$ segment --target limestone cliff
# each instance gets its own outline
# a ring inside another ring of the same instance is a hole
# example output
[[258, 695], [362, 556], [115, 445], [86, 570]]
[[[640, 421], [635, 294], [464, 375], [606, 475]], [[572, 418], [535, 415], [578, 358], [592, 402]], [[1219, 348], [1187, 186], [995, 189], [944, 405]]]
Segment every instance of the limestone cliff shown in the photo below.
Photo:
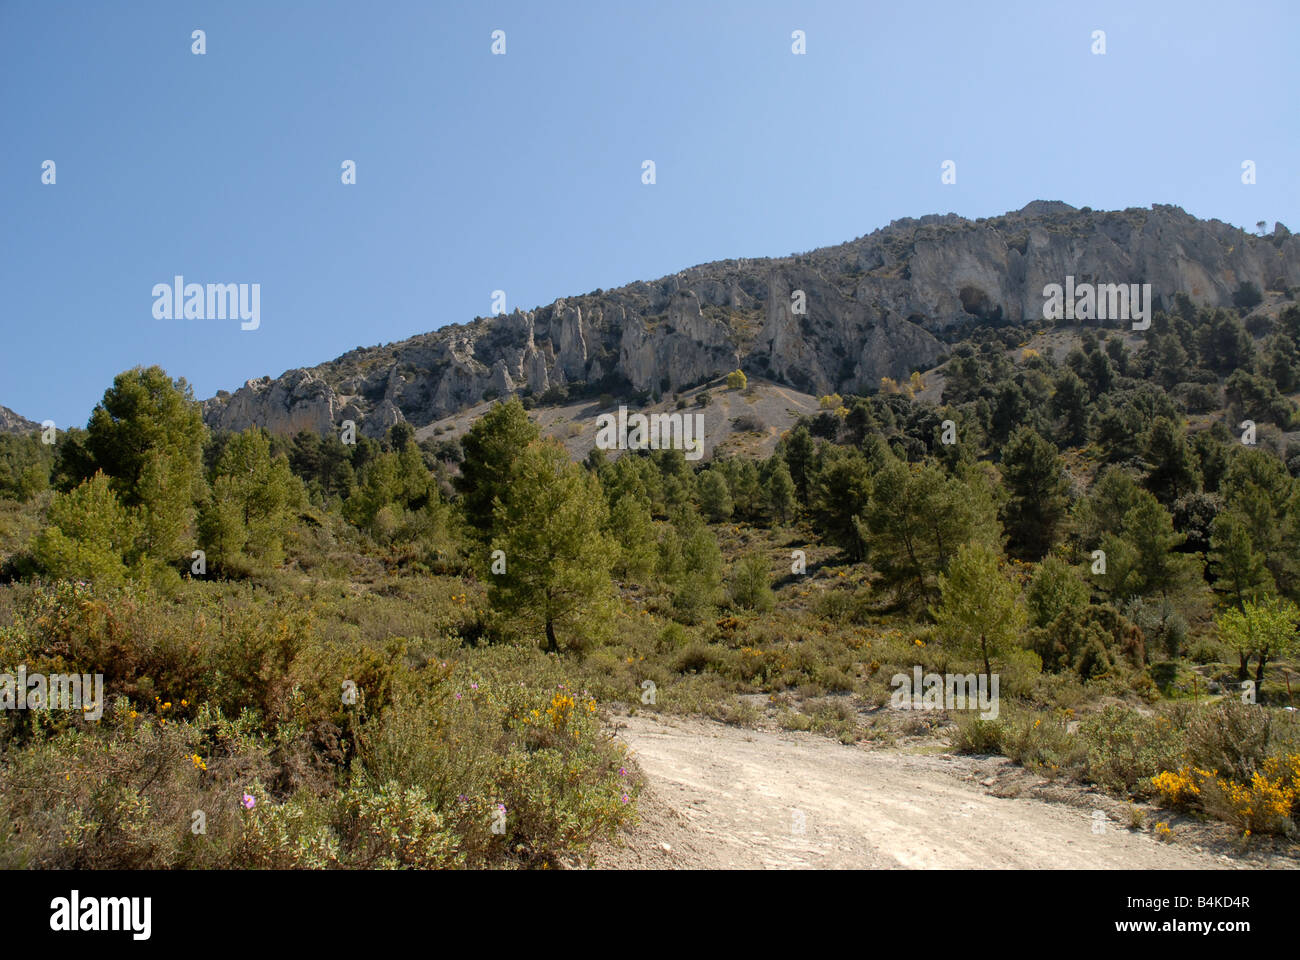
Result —
[[0, 405], [0, 433], [21, 434], [29, 434], [41, 430], [40, 424], [23, 417], [6, 407]]
[[671, 276], [560, 300], [541, 308], [455, 324], [396, 343], [353, 351], [327, 364], [255, 380], [204, 402], [204, 416], [211, 427], [235, 430], [256, 424], [278, 433], [331, 430], [350, 418], [367, 434], [378, 435], [400, 420], [421, 426], [491, 397], [525, 392], [540, 395], [561, 384], [656, 396], [700, 383], [737, 367], [814, 394], [869, 390], [885, 376], [899, 378], [935, 364], [949, 340], [974, 323], [1031, 322], [1042, 316], [1043, 287], [1073, 274], [1077, 282], [1150, 283], [1157, 307], [1172, 305], [1174, 294], [1185, 293], [1202, 305], [1229, 306], [1243, 283], [1264, 291], [1300, 287], [1300, 241], [1279, 223], [1270, 237], [1255, 236], [1216, 220], [1202, 221], [1171, 205], [1103, 213], [1037, 200], [1016, 213], [973, 221], [951, 214], [901, 220], [849, 243], [782, 258], [722, 261], [694, 267]]

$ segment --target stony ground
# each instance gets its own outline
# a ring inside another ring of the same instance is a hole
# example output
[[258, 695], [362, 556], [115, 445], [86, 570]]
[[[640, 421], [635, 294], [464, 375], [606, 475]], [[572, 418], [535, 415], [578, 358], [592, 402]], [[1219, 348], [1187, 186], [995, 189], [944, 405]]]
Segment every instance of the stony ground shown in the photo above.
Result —
[[778, 869], [803, 868], [956, 868], [1219, 869], [1297, 866], [1290, 852], [1244, 856], [1223, 840], [1222, 831], [1171, 818], [1175, 840], [1162, 843], [1149, 828], [1129, 829], [1127, 804], [1072, 786], [1044, 781], [1001, 758], [982, 758], [921, 751], [843, 745], [814, 734], [752, 730], [701, 720], [636, 715], [615, 719], [616, 735], [627, 744], [647, 783], [640, 802], [641, 824], [593, 855], [591, 866], [618, 869], [701, 868]]

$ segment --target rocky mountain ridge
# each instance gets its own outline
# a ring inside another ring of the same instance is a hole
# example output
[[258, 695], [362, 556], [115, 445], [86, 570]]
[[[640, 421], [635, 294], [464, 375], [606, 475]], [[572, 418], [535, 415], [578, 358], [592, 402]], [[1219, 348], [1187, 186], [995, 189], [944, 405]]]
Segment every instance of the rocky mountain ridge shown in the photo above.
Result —
[[39, 431], [42, 426], [38, 423], [27, 419], [6, 407], [0, 405], [0, 434], [29, 434]]
[[420, 427], [490, 398], [514, 393], [559, 396], [557, 388], [659, 397], [717, 377], [736, 368], [812, 394], [861, 392], [936, 364], [950, 342], [971, 324], [1030, 322], [1042, 316], [1043, 287], [1073, 275], [1079, 283], [1151, 283], [1157, 308], [1170, 305], [1179, 292], [1206, 306], [1231, 306], [1245, 284], [1262, 291], [1300, 288], [1300, 240], [1279, 223], [1268, 236], [1256, 236], [1216, 220], [1202, 221], [1171, 205], [1101, 212], [1057, 202], [1037, 201], [1001, 217], [971, 220], [952, 214], [902, 219], [848, 243], [787, 257], [712, 262], [652, 281], [560, 299], [547, 306], [451, 325], [384, 346], [360, 348], [321, 365], [257, 379], [203, 402], [204, 418], [213, 429], [240, 430], [256, 424], [276, 433], [335, 431], [348, 418], [373, 437], [402, 420]]

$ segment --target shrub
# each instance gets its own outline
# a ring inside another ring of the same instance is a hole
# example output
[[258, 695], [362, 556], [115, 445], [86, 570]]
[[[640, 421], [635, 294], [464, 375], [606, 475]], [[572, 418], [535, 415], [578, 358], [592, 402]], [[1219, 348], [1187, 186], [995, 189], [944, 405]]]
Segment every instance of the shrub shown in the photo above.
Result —
[[1246, 833], [1290, 833], [1294, 828], [1294, 821], [1300, 796], [1300, 752], [1266, 759], [1245, 783], [1219, 775], [1214, 771], [1192, 766], [1160, 773], [1152, 779], [1152, 784], [1164, 805], [1178, 809], [1186, 809], [1198, 806], [1214, 817], [1234, 825]]
[[1298, 811], [1297, 798], [1300, 794], [1300, 754], [1291, 754], [1285, 757], [1269, 757], [1245, 784], [1232, 779], [1212, 775], [1202, 776], [1199, 794], [1200, 804], [1209, 814], [1234, 825], [1246, 833], [1290, 833], [1294, 828], [1294, 817]]
[[727, 651], [719, 646], [695, 641], [682, 649], [672, 661], [672, 669], [677, 673], [702, 673], [709, 670], [720, 672], [727, 662]]
[[53, 578], [99, 581], [106, 584], [121, 583], [126, 577], [137, 531], [134, 519], [112, 490], [110, 480], [101, 472], [66, 493], [57, 494], [49, 506], [48, 525], [37, 538], [33, 548], [34, 561], [42, 571]]
[[1177, 764], [1186, 746], [1182, 726], [1168, 715], [1146, 717], [1126, 707], [1112, 705], [1084, 720], [1078, 733], [1086, 749], [1086, 774], [1090, 780], [1107, 790], [1124, 795], [1145, 793], [1150, 791], [1150, 777]]
[[1274, 722], [1269, 711], [1255, 705], [1226, 700], [1195, 712], [1186, 725], [1187, 759], [1194, 766], [1219, 773], [1241, 782], [1248, 782], [1269, 754]]
[[989, 719], [976, 714], [968, 713], [958, 717], [955, 731], [951, 740], [953, 748], [958, 753], [978, 754], [983, 755], [1002, 753], [1004, 737], [1006, 733], [1005, 721], [1000, 719]]
[[1066, 715], [1032, 712], [1005, 713], [997, 718], [986, 718], [974, 712], [957, 714], [957, 729], [952, 738], [953, 748], [959, 752], [1001, 754], [1027, 768], [1045, 768], [1053, 774], [1082, 765], [1077, 745], [1067, 730]]
[[[385, 639], [375, 646], [347, 634], [322, 636], [316, 624], [292, 603], [273, 606], [244, 587], [189, 586], [202, 594], [187, 607], [173, 606], [136, 585], [111, 592], [65, 583], [35, 589], [0, 634], [0, 659], [41, 671], [101, 672], [114, 703], [99, 722], [58, 711], [4, 711], [0, 716], [0, 865], [70, 868], [417, 867], [545, 864], [581, 847], [628, 819], [636, 793], [619, 752], [602, 734], [594, 698], [560, 686], [547, 658], [528, 650], [501, 649], [467, 677], [465, 663], [431, 660], [367, 619], [356, 625]], [[194, 810], [206, 812], [206, 833], [190, 833]], [[339, 697], [346, 679], [355, 684], [355, 703]], [[495, 810], [506, 808], [503, 832], [493, 831]]]
[[752, 554], [738, 561], [734, 569], [730, 590], [732, 602], [738, 606], [763, 612], [771, 610], [776, 602], [770, 584], [770, 574], [768, 561], [762, 555]]

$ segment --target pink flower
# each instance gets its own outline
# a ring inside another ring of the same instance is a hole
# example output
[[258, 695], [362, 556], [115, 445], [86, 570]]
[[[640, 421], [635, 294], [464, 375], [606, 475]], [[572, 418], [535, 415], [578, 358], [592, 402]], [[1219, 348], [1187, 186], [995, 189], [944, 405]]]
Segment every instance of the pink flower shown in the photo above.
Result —
[[621, 799], [624, 804], [628, 803], [629, 801], [629, 797], [627, 794], [623, 794]]
[[252, 795], [247, 794], [243, 794], [241, 803], [244, 808], [250, 810], [255, 807], [256, 801]]

